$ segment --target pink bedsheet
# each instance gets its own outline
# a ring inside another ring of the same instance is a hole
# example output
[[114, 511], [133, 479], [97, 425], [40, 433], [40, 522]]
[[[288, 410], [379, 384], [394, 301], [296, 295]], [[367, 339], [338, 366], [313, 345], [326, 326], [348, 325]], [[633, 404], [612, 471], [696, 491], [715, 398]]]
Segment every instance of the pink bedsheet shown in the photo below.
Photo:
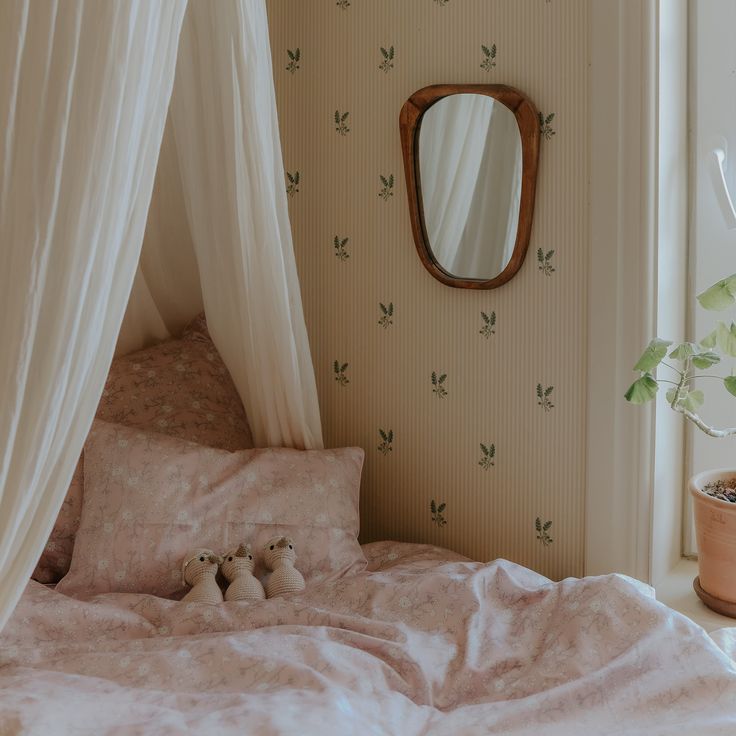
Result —
[[736, 666], [703, 630], [653, 600], [650, 589], [622, 576], [553, 582], [510, 562], [474, 563], [435, 547], [383, 542], [365, 546], [370, 570], [286, 599], [211, 607], [131, 594], [98, 595], [85, 602], [68, 598], [32, 581], [0, 640], [0, 734], [66, 734], [320, 734], [389, 734], [399, 736], [419, 734], [561, 734], [691, 735], [736, 734]]

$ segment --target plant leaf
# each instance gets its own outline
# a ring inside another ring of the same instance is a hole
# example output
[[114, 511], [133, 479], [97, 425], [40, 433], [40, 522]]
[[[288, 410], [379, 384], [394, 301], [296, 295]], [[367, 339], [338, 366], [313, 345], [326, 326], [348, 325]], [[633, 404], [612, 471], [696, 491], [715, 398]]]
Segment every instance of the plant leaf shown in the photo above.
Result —
[[543, 531], [548, 531], [550, 528], [552, 524], [552, 521], [546, 521], [542, 528]]
[[446, 506], [446, 503], [444, 502], [440, 504], [438, 508], [438, 512], [441, 513], [445, 510]]
[[627, 391], [625, 395], [626, 400], [636, 405], [641, 405], [655, 398], [657, 392], [659, 387], [657, 382], [650, 373], [646, 373], [634, 382]]
[[720, 322], [717, 327], [717, 339], [718, 345], [721, 351], [732, 357], [736, 357], [736, 324], [731, 323], [730, 327], [725, 326], [727, 324]]
[[720, 356], [716, 353], [712, 351], [707, 351], [698, 354], [692, 358], [692, 362], [695, 367], [702, 370], [710, 367], [720, 362]]
[[703, 308], [713, 311], [721, 311], [736, 303], [736, 273], [715, 283], [705, 291], [696, 297]]
[[541, 520], [538, 516], [535, 521], [535, 527], [538, 532], [541, 532], [542, 529]]
[[667, 341], [656, 338], [651, 341], [634, 367], [634, 371], [648, 372], [656, 367], [666, 355], [668, 347], [672, 344], [671, 341]]
[[729, 376], [724, 379], [724, 384], [729, 393], [736, 396], [736, 376]]
[[700, 345], [704, 348], [709, 349], [715, 347], [717, 340], [717, 330], [714, 330], [702, 340], [700, 341]]
[[430, 509], [432, 513], [432, 514], [436, 514], [436, 504], [434, 500], [432, 500], [430, 504]]
[[695, 355], [699, 352], [696, 345], [692, 343], [686, 342], [680, 344], [673, 350], [669, 353], [669, 357], [676, 360], [682, 361], [691, 356]]

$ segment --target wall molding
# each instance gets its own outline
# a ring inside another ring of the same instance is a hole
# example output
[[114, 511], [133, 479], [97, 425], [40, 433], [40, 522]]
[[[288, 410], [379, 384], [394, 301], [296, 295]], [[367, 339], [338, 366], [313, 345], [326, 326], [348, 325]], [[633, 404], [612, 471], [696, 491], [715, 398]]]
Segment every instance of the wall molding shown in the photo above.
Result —
[[585, 574], [622, 572], [646, 581], [650, 579], [651, 516], [654, 463], [654, 408], [631, 407], [622, 397], [633, 377], [631, 367], [656, 329], [656, 231], [657, 209], [656, 184], [657, 158], [657, 3], [651, 2], [632, 3], [628, 0], [592, 0], [590, 38], [590, 249], [588, 290], [588, 377]]

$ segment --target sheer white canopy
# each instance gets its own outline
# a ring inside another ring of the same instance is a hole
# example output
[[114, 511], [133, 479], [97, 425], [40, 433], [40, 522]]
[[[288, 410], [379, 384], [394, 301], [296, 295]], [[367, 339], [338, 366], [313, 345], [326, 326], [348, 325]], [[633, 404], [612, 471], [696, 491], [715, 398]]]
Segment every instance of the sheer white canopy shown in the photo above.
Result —
[[[99, 400], [133, 284], [137, 304], [153, 304], [175, 288], [156, 249], [139, 261], [159, 153], [176, 71], [176, 91], [171, 115], [178, 150], [163, 152], [169, 169], [178, 167], [210, 329], [245, 403], [255, 438], [267, 444], [320, 448], [322, 441], [314, 377], [303, 318], [286, 208], [264, 0], [226, 0], [192, 3], [186, 16], [187, 0], [47, 0], [5, 0], [0, 5], [0, 328], [4, 345], [0, 357], [0, 567], [0, 629], [9, 617], [42, 550], [62, 502]], [[165, 337], [177, 320], [175, 307], [149, 324], [151, 337]]]

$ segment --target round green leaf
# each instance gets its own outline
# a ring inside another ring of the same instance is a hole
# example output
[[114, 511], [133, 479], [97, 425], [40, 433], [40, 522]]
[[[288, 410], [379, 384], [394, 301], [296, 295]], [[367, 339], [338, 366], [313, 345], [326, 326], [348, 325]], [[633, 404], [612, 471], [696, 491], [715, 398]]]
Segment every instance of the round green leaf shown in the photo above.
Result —
[[667, 348], [672, 344], [671, 341], [667, 341], [656, 338], [651, 341], [634, 367], [635, 371], [648, 372], [654, 369], [660, 363], [667, 353]]
[[736, 376], [729, 376], [724, 379], [724, 384], [729, 393], [736, 396]]
[[628, 390], [625, 395], [626, 400], [634, 404], [640, 405], [654, 399], [659, 388], [656, 380], [648, 373], [635, 381]]
[[733, 305], [736, 301], [736, 273], [724, 279], [719, 281], [697, 297], [700, 304], [706, 309], [713, 311], [721, 311]]

